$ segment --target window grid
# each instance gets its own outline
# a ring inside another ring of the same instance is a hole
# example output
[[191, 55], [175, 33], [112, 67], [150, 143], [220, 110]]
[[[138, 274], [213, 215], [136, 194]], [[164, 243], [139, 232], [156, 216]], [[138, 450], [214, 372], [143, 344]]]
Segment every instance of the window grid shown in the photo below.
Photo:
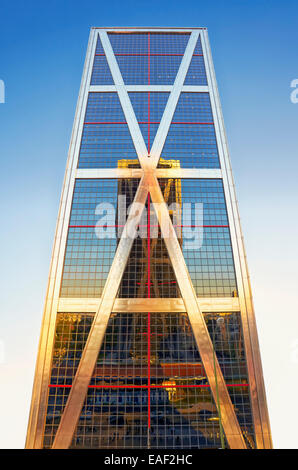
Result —
[[220, 168], [215, 130], [213, 124], [173, 124], [172, 122], [161, 154], [161, 159], [172, 159], [174, 155], [178, 165], [178, 167], [187, 168]]
[[[162, 33], [109, 33], [109, 38], [117, 61], [124, 81], [126, 85], [149, 84], [173, 84], [177, 73], [189, 39], [189, 33], [180, 34]], [[110, 84], [114, 83], [108, 71], [108, 66], [104, 52], [99, 38], [98, 39], [94, 61], [93, 73], [91, 81], [91, 85]], [[194, 58], [202, 59], [202, 52], [199, 37], [194, 54]], [[200, 81], [204, 75], [204, 62], [200, 62]], [[195, 64], [195, 74], [198, 68]], [[100, 75], [100, 65], [103, 69]]]
[[136, 151], [127, 124], [105, 122], [104, 124], [84, 124], [80, 152], [79, 157], [78, 168], [116, 168], [120, 159], [137, 159]]
[[[112, 314], [72, 444], [76, 448], [96, 447], [107, 448], [175, 448], [211, 448], [220, 446], [220, 439], [217, 412], [192, 334], [187, 314]], [[117, 194], [130, 194], [131, 202], [139, 180], [76, 180], [60, 296], [79, 297], [100, 297], [117, 245], [117, 240], [101, 243], [93, 233], [97, 221], [94, 212], [95, 206], [102, 200], [113, 204], [117, 213]], [[218, 180], [177, 180], [171, 180], [175, 191], [170, 191], [169, 202], [175, 201], [177, 187], [181, 186], [181, 199], [185, 202], [204, 204], [204, 242], [199, 254], [185, 251], [183, 237], [179, 240], [197, 295], [210, 297], [237, 295], [237, 291], [230, 237], [222, 183]], [[117, 93], [89, 93], [79, 164], [79, 168], [140, 167]], [[185, 93], [181, 92], [159, 166], [165, 165], [204, 168], [219, 168], [209, 93]], [[248, 447], [254, 447], [253, 428], [245, 357], [243, 348], [240, 313], [204, 313], [206, 322], [241, 427]], [[51, 447], [92, 322], [93, 314], [58, 314], [44, 442], [44, 447]], [[134, 44], [112, 39], [117, 34], [111, 33], [110, 40], [126, 84], [164, 84], [173, 83], [188, 40], [164, 43], [170, 35], [138, 34]], [[154, 242], [149, 235], [156, 221], [150, 212], [150, 196], [145, 207], [149, 211], [147, 240], [137, 239], [134, 243], [119, 291], [119, 297], [180, 297], [179, 289], [161, 237]], [[169, 93], [143, 93], [129, 93], [149, 153], [169, 95]], [[199, 38], [185, 82], [188, 85], [207, 85], [201, 42]], [[101, 43], [98, 38], [91, 84], [114, 84]], [[170, 180], [161, 180], [160, 184], [163, 192]], [[157, 264], [154, 260], [164, 256], [164, 264]], [[202, 402], [206, 408], [194, 406]]]
[[190, 64], [185, 80], [184, 85], [208, 86], [204, 58], [203, 56], [197, 56], [193, 55]]
[[[106, 179], [84, 180], [77, 179], [73, 198], [65, 256], [60, 295], [64, 297], [100, 297], [115, 253], [124, 222], [119, 223], [118, 210], [118, 196], [125, 195], [126, 208], [131, 204], [138, 185], [139, 180]], [[188, 269], [195, 289], [198, 296], [209, 297], [237, 296], [237, 287], [227, 213], [222, 181], [215, 179], [160, 179], [159, 183], [167, 204], [182, 204], [181, 217], [191, 221], [192, 230], [202, 231], [202, 244], [199, 249], [191, 249], [187, 246], [190, 236], [187, 230], [187, 239], [183, 227], [176, 224], [176, 229]], [[151, 286], [151, 297], [180, 297], [177, 283], [158, 224], [154, 209], [150, 208], [150, 247], [148, 243], [148, 207], [147, 203], [139, 228], [143, 232], [134, 241], [120, 287], [120, 297], [145, 297], [146, 287]], [[102, 202], [111, 204], [114, 209], [114, 217], [108, 224], [111, 238], [98, 238], [96, 230], [102, 227], [100, 223], [101, 216], [96, 213], [96, 207]], [[203, 220], [202, 227], [196, 227], [195, 209], [197, 209], [196, 217]], [[150, 267], [150, 282], [148, 283], [148, 271]], [[179, 228], [183, 230], [179, 236]]]
[[[175, 179], [171, 180], [159, 179], [161, 190], [165, 193], [169, 180], [171, 185], [175, 187], [181, 201], [181, 222], [174, 222], [178, 239], [182, 247], [183, 254], [196, 294], [201, 297], [229, 297], [238, 295], [236, 279], [227, 212], [222, 180], [214, 179]], [[200, 246], [189, 247], [189, 242], [194, 236], [189, 230], [196, 232], [201, 241]], [[186, 219], [187, 225], [183, 224]]]
[[[187, 314], [163, 313], [142, 314], [138, 313], [116, 314], [111, 315], [105, 336], [72, 443], [72, 448], [168, 448], [220, 448], [219, 422], [217, 411], [195, 342]], [[253, 431], [240, 313], [204, 313], [207, 326], [243, 433], [249, 446], [254, 447]], [[44, 439], [44, 447], [50, 447], [54, 438], [93, 318], [92, 314], [58, 314], [47, 415]]]
[[114, 83], [110, 70], [107, 60], [105, 56], [103, 48], [99, 37], [98, 37], [94, 59], [90, 85], [113, 85]]
[[[181, 296], [177, 281], [167, 251], [153, 207], [149, 196], [148, 196], [144, 216], [141, 222], [144, 238], [138, 238], [134, 240], [133, 244], [123, 276], [120, 286], [119, 295], [120, 298], [142, 298], [146, 297], [155, 298], [175, 298]], [[175, 184], [171, 189], [173, 198], [177, 197], [175, 190]]]
[[[85, 168], [115, 167], [123, 159], [136, 159], [136, 153], [117, 93], [93, 93], [89, 93], [82, 138], [78, 167]], [[177, 156], [176, 165], [180, 167], [220, 168], [209, 93], [190, 93], [182, 92], [179, 99], [161, 156], [163, 160]], [[129, 94], [149, 154], [168, 99], [169, 93], [159, 92], [133, 92]]]
[[[100, 297], [114, 257], [122, 226], [118, 223], [117, 208], [118, 196], [127, 195], [122, 191], [125, 189], [130, 191], [131, 195], [126, 197], [126, 211], [134, 195], [139, 180], [131, 180], [124, 189], [121, 180], [113, 179], [77, 179], [75, 186], [70, 218], [60, 293], [60, 297]], [[101, 203], [108, 204], [114, 209], [114, 216], [110, 223], [100, 221], [104, 213], [96, 214], [96, 209]], [[100, 232], [104, 232], [107, 229], [110, 236], [100, 237]], [[104, 224], [110, 226], [104, 228]]]

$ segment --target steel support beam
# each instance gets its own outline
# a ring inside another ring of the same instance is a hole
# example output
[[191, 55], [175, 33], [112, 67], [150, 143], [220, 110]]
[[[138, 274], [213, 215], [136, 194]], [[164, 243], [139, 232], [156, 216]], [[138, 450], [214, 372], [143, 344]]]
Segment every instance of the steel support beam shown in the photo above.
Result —
[[[143, 173], [142, 168], [118, 168], [114, 169], [76, 169], [76, 178], [89, 179], [95, 178], [98, 179], [106, 179], [117, 178], [122, 179], [133, 178], [137, 179], [142, 177]], [[195, 169], [173, 168], [164, 169], [158, 167], [155, 171], [157, 178], [168, 178], [191, 179], [209, 179], [222, 178], [222, 173], [220, 169]]]
[[[185, 312], [185, 306], [182, 298], [116, 298], [113, 307], [112, 312], [118, 313], [145, 312]], [[59, 313], [93, 313], [97, 311], [100, 302], [100, 298], [60, 298], [57, 309]], [[221, 298], [213, 297], [211, 298], [197, 298], [198, 303], [201, 311], [206, 313], [225, 312], [240, 312], [239, 297], [223, 297]]]

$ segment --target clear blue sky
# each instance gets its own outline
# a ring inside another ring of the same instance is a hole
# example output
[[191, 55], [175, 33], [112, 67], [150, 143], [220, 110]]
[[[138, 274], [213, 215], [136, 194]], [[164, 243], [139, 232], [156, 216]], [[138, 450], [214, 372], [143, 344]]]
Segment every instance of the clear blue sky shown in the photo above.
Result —
[[55, 225], [71, 130], [90, 26], [203, 26], [208, 28], [227, 131], [253, 288], [274, 442], [276, 447], [298, 447], [296, 424], [298, 419], [297, 412], [292, 403], [297, 387], [298, 350], [297, 291], [297, 175], [298, 105], [290, 102], [290, 82], [298, 76], [298, 0], [197, 0], [105, 1], [13, 1], [2, 0], [0, 10], [0, 77], [6, 84], [6, 104], [0, 104], [0, 145], [1, 175], [0, 196], [2, 229], [0, 258], [1, 312], [0, 351], [4, 348], [4, 358], [0, 366], [0, 447], [23, 447], [25, 436], [35, 361]]

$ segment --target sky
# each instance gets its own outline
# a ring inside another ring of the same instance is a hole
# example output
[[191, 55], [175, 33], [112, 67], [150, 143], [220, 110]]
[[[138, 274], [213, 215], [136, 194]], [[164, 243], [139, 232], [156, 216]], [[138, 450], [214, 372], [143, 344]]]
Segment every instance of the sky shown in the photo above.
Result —
[[298, 105], [291, 101], [291, 81], [298, 78], [297, 44], [298, 40], [298, 0], [171, 0], [131, 1], [110, 0], [106, 2], [90, 0], [79, 1], [51, 0], [44, 2], [28, 0], [2, 1], [0, 8], [0, 79], [5, 83], [5, 103], [0, 104], [0, 159], [1, 171], [0, 198], [0, 287], [1, 317], [0, 330], [0, 448], [24, 448], [40, 328], [55, 226], [71, 131], [90, 27], [105, 26], [208, 27], [209, 34], [229, 144], [253, 293], [274, 447], [279, 448], [298, 448], [296, 393], [298, 386], [298, 266], [297, 180], [298, 168], [297, 147]]

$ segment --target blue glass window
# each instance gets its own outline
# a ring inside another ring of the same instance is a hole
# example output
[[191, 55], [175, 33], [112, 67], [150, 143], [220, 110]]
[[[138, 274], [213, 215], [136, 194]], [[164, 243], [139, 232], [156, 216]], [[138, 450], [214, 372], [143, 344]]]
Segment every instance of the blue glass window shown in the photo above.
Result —
[[113, 85], [114, 83], [108, 64], [107, 60], [105, 56], [95, 56], [94, 59], [92, 74], [91, 79], [91, 85], [108, 85], [112, 84]]
[[170, 33], [149, 33], [110, 33], [109, 36], [118, 64], [124, 80], [125, 84], [129, 85], [138, 84], [173, 84], [189, 39], [189, 33], [176, 34]]
[[[100, 297], [115, 254], [119, 237], [117, 212], [118, 196], [125, 194], [121, 180], [111, 179], [77, 179], [74, 192], [66, 248], [60, 295], [62, 297]], [[100, 203], [111, 204], [114, 208], [114, 218], [109, 225], [111, 237], [101, 237], [97, 235], [103, 213], [99, 216], [96, 210]], [[130, 180], [131, 197], [133, 198], [138, 181]], [[129, 204], [128, 198], [126, 208]]]
[[194, 54], [195, 55], [202, 55], [203, 53], [201, 41], [200, 37], [199, 37], [195, 47]]
[[80, 151], [78, 168], [117, 168], [120, 159], [132, 159], [137, 160], [137, 156], [128, 127], [127, 125], [119, 124], [85, 124], [84, 126]]
[[137, 118], [145, 143], [147, 144], [148, 152], [150, 152], [158, 127], [168, 100], [169, 93], [163, 92], [138, 92], [134, 93], [128, 93]]
[[184, 54], [190, 35], [189, 33], [150, 33], [150, 54]]
[[210, 100], [209, 93], [193, 93], [181, 92], [176, 109], [173, 118], [173, 122], [190, 123], [213, 123], [213, 118]]
[[109, 33], [108, 36], [115, 54], [148, 54], [148, 33]]
[[111, 123], [115, 122], [120, 123], [126, 123], [126, 121], [120, 102], [119, 98], [117, 93], [113, 92], [112, 93], [106, 92], [102, 93], [98, 92], [89, 93], [86, 112], [85, 118], [85, 122], [107, 122]]
[[162, 159], [177, 161], [177, 166], [184, 168], [220, 168], [216, 138], [214, 126], [209, 124], [178, 124], [172, 123], [169, 130], [161, 156]]
[[162, 159], [176, 160], [176, 165], [185, 168], [219, 168], [219, 163], [216, 137], [213, 122], [213, 118], [210, 100], [209, 93], [204, 93], [182, 92], [180, 96], [166, 140], [161, 156]]
[[[71, 448], [148, 448], [215, 448], [221, 447], [218, 414], [187, 314], [165, 313], [156, 314], [132, 313], [120, 314], [114, 313], [110, 319], [72, 442]], [[255, 446], [243, 337], [239, 312], [204, 313], [204, 318], [236, 412], [248, 449]], [[51, 448], [69, 392], [93, 319], [93, 314], [76, 314], [64, 313], [57, 316], [54, 352], [43, 446]]]
[[151, 56], [150, 61], [150, 84], [173, 84], [175, 80], [182, 58], [182, 56]]
[[204, 57], [200, 56], [193, 56], [186, 76], [184, 84], [187, 85], [208, 86], [205, 67], [204, 61]]
[[78, 168], [114, 168], [119, 166], [119, 160], [128, 159], [133, 159], [136, 166], [140, 166], [137, 161], [137, 156], [131, 136], [117, 93], [90, 93], [88, 99], [79, 157]]
[[138, 85], [147, 84], [149, 79], [148, 64], [148, 56], [116, 56], [117, 61], [125, 84], [128, 85]]

